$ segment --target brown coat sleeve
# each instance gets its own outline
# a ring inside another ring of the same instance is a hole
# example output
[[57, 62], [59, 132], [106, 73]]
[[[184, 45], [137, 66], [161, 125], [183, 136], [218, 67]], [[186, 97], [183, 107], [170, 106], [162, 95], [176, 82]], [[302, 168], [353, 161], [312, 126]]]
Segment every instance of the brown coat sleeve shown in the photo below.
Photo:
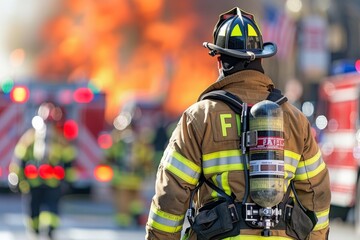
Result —
[[[201, 170], [200, 164], [201, 156], [198, 130], [194, 124], [191, 115], [184, 113], [172, 135], [163, 156], [157, 172], [155, 194], [152, 200], [150, 213], [146, 228], [146, 239], [166, 239], [171, 240], [180, 239], [182, 225], [186, 218], [185, 215], [189, 205], [190, 192], [198, 182]], [[173, 227], [167, 224], [172, 219]], [[165, 224], [157, 224], [162, 222]]]
[[329, 213], [331, 196], [329, 174], [326, 165], [321, 156], [321, 152], [317, 143], [311, 132], [311, 127], [306, 118], [302, 117], [299, 120], [300, 124], [302, 121], [303, 131], [304, 133], [302, 150], [300, 159], [296, 171], [294, 179], [295, 187], [300, 201], [304, 206], [306, 208], [315, 212], [317, 216], [318, 221], [309, 239], [327, 239], [329, 228]]

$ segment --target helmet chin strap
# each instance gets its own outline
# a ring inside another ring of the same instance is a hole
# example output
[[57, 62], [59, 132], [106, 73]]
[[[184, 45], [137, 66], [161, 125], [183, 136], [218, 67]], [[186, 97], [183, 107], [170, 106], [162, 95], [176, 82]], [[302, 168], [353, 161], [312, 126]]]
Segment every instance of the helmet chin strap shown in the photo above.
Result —
[[235, 66], [228, 67], [230, 68], [225, 68], [223, 63], [222, 62], [220, 57], [216, 58], [218, 59], [218, 68], [219, 74], [220, 76], [224, 76], [229, 75], [226, 73], [230, 71], [235, 68], [233, 67]]
[[[218, 66], [219, 76], [226, 76], [234, 72], [232, 71], [236, 69], [237, 69], [236, 71], [246, 70], [248, 66], [252, 60], [242, 60], [237, 63], [235, 67], [235, 65], [232, 65], [227, 68], [224, 65], [222, 61], [220, 56], [217, 58], [218, 62]], [[240, 65], [241, 63], [242, 65], [242, 66]]]

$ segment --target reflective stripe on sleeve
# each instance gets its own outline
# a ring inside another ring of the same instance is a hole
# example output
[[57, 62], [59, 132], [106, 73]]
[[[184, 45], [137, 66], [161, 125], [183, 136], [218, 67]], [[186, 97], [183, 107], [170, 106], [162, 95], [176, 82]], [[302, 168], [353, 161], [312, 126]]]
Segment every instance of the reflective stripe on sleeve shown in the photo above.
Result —
[[305, 180], [311, 178], [315, 176], [319, 173], [325, 168], [325, 164], [321, 156], [321, 154], [320, 149], [315, 156], [309, 159], [302, 161], [299, 162], [296, 172], [295, 180]]
[[329, 209], [327, 209], [327, 210], [319, 212], [316, 212], [316, 215], [318, 219], [318, 221], [314, 228], [314, 231], [323, 229], [327, 227], [328, 225], [329, 227]]
[[287, 150], [285, 150], [284, 153], [284, 161], [285, 179], [292, 179], [296, 171], [297, 166], [298, 166], [301, 155], [291, 151]]
[[201, 169], [201, 167], [196, 165], [196, 164], [175, 151], [167, 150], [164, 157], [165, 164], [165, 168], [172, 173], [186, 182], [190, 184], [195, 185], [197, 184], [200, 177]]
[[[212, 180], [216, 186], [223, 190], [227, 195], [231, 195], [231, 191], [230, 186], [228, 180], [228, 172], [225, 172], [219, 175], [214, 175], [212, 178]], [[211, 196], [214, 198], [220, 197], [221, 196], [216, 190], [212, 190]]]
[[221, 151], [203, 155], [203, 168], [204, 174], [212, 174], [230, 171], [239, 170], [244, 170], [244, 167], [241, 161], [241, 151], [239, 150], [229, 150], [227, 151]]
[[184, 215], [176, 215], [168, 213], [165, 212], [158, 209], [153, 205], [152, 205], [150, 210], [148, 222], [149, 226], [153, 227], [154, 228], [165, 232], [172, 233], [178, 232], [182, 230], [182, 226], [184, 221]]

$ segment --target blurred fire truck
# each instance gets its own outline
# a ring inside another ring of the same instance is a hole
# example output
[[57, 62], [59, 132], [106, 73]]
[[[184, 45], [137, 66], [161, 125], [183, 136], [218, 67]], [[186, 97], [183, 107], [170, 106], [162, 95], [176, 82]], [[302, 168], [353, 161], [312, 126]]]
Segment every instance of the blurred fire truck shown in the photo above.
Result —
[[334, 216], [341, 217], [345, 220], [349, 220], [348, 211], [355, 213], [351, 217], [355, 219], [356, 226], [360, 226], [360, 186], [359, 182], [360, 159], [360, 73], [355, 71], [349, 73], [339, 74], [329, 77], [322, 82], [319, 93], [320, 99], [318, 108], [322, 115], [317, 116], [317, 126], [320, 130], [318, 140], [322, 150], [323, 158], [329, 168], [332, 197], [332, 206], [334, 209]]
[[94, 173], [99, 163], [103, 157], [103, 153], [97, 142], [97, 137], [105, 128], [105, 94], [101, 92], [96, 92], [86, 83], [48, 83], [30, 82], [20, 85], [13, 85], [8, 88], [2, 88], [0, 96], [0, 187], [7, 187], [9, 167], [12, 157], [14, 148], [21, 135], [31, 126], [31, 121], [37, 111], [40, 104], [45, 101], [52, 101], [63, 108], [66, 118], [71, 124], [64, 134], [68, 134], [72, 141], [76, 144], [77, 150], [77, 158], [74, 163], [77, 174], [77, 179], [73, 186], [76, 189], [81, 190], [85, 189], [90, 190], [96, 180]]

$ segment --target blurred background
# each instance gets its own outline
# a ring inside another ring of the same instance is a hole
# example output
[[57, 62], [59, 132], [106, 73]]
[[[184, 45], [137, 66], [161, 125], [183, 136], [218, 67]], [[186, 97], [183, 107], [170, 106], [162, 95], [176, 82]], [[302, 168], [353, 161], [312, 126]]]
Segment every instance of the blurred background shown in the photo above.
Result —
[[202, 91], [217, 79], [217, 63], [202, 46], [203, 41], [212, 41], [212, 32], [220, 14], [236, 6], [254, 14], [265, 41], [275, 42], [278, 46], [277, 56], [264, 60], [265, 71], [293, 104], [306, 114], [313, 125], [313, 131], [323, 151], [323, 156], [330, 169], [333, 195], [330, 239], [353, 235], [360, 227], [360, 190], [359, 186], [360, 142], [359, 126], [360, 40], [360, 2], [356, 0], [270, 0], [244, 1], [188, 0], [176, 1], [154, 0], [150, 1], [134, 0], [52, 0], [0, 0], [0, 162], [0, 213], [1, 217], [0, 239], [25, 239], [24, 203], [21, 192], [17, 187], [18, 179], [12, 174], [11, 167], [15, 146], [23, 133], [34, 125], [34, 117], [41, 102], [51, 101], [60, 106], [68, 122], [63, 133], [78, 151], [73, 166], [77, 177], [66, 189], [60, 203], [60, 217], [62, 221], [56, 235], [59, 239], [143, 239], [143, 228], [153, 192], [156, 169], [167, 141], [181, 113], [194, 102]]

